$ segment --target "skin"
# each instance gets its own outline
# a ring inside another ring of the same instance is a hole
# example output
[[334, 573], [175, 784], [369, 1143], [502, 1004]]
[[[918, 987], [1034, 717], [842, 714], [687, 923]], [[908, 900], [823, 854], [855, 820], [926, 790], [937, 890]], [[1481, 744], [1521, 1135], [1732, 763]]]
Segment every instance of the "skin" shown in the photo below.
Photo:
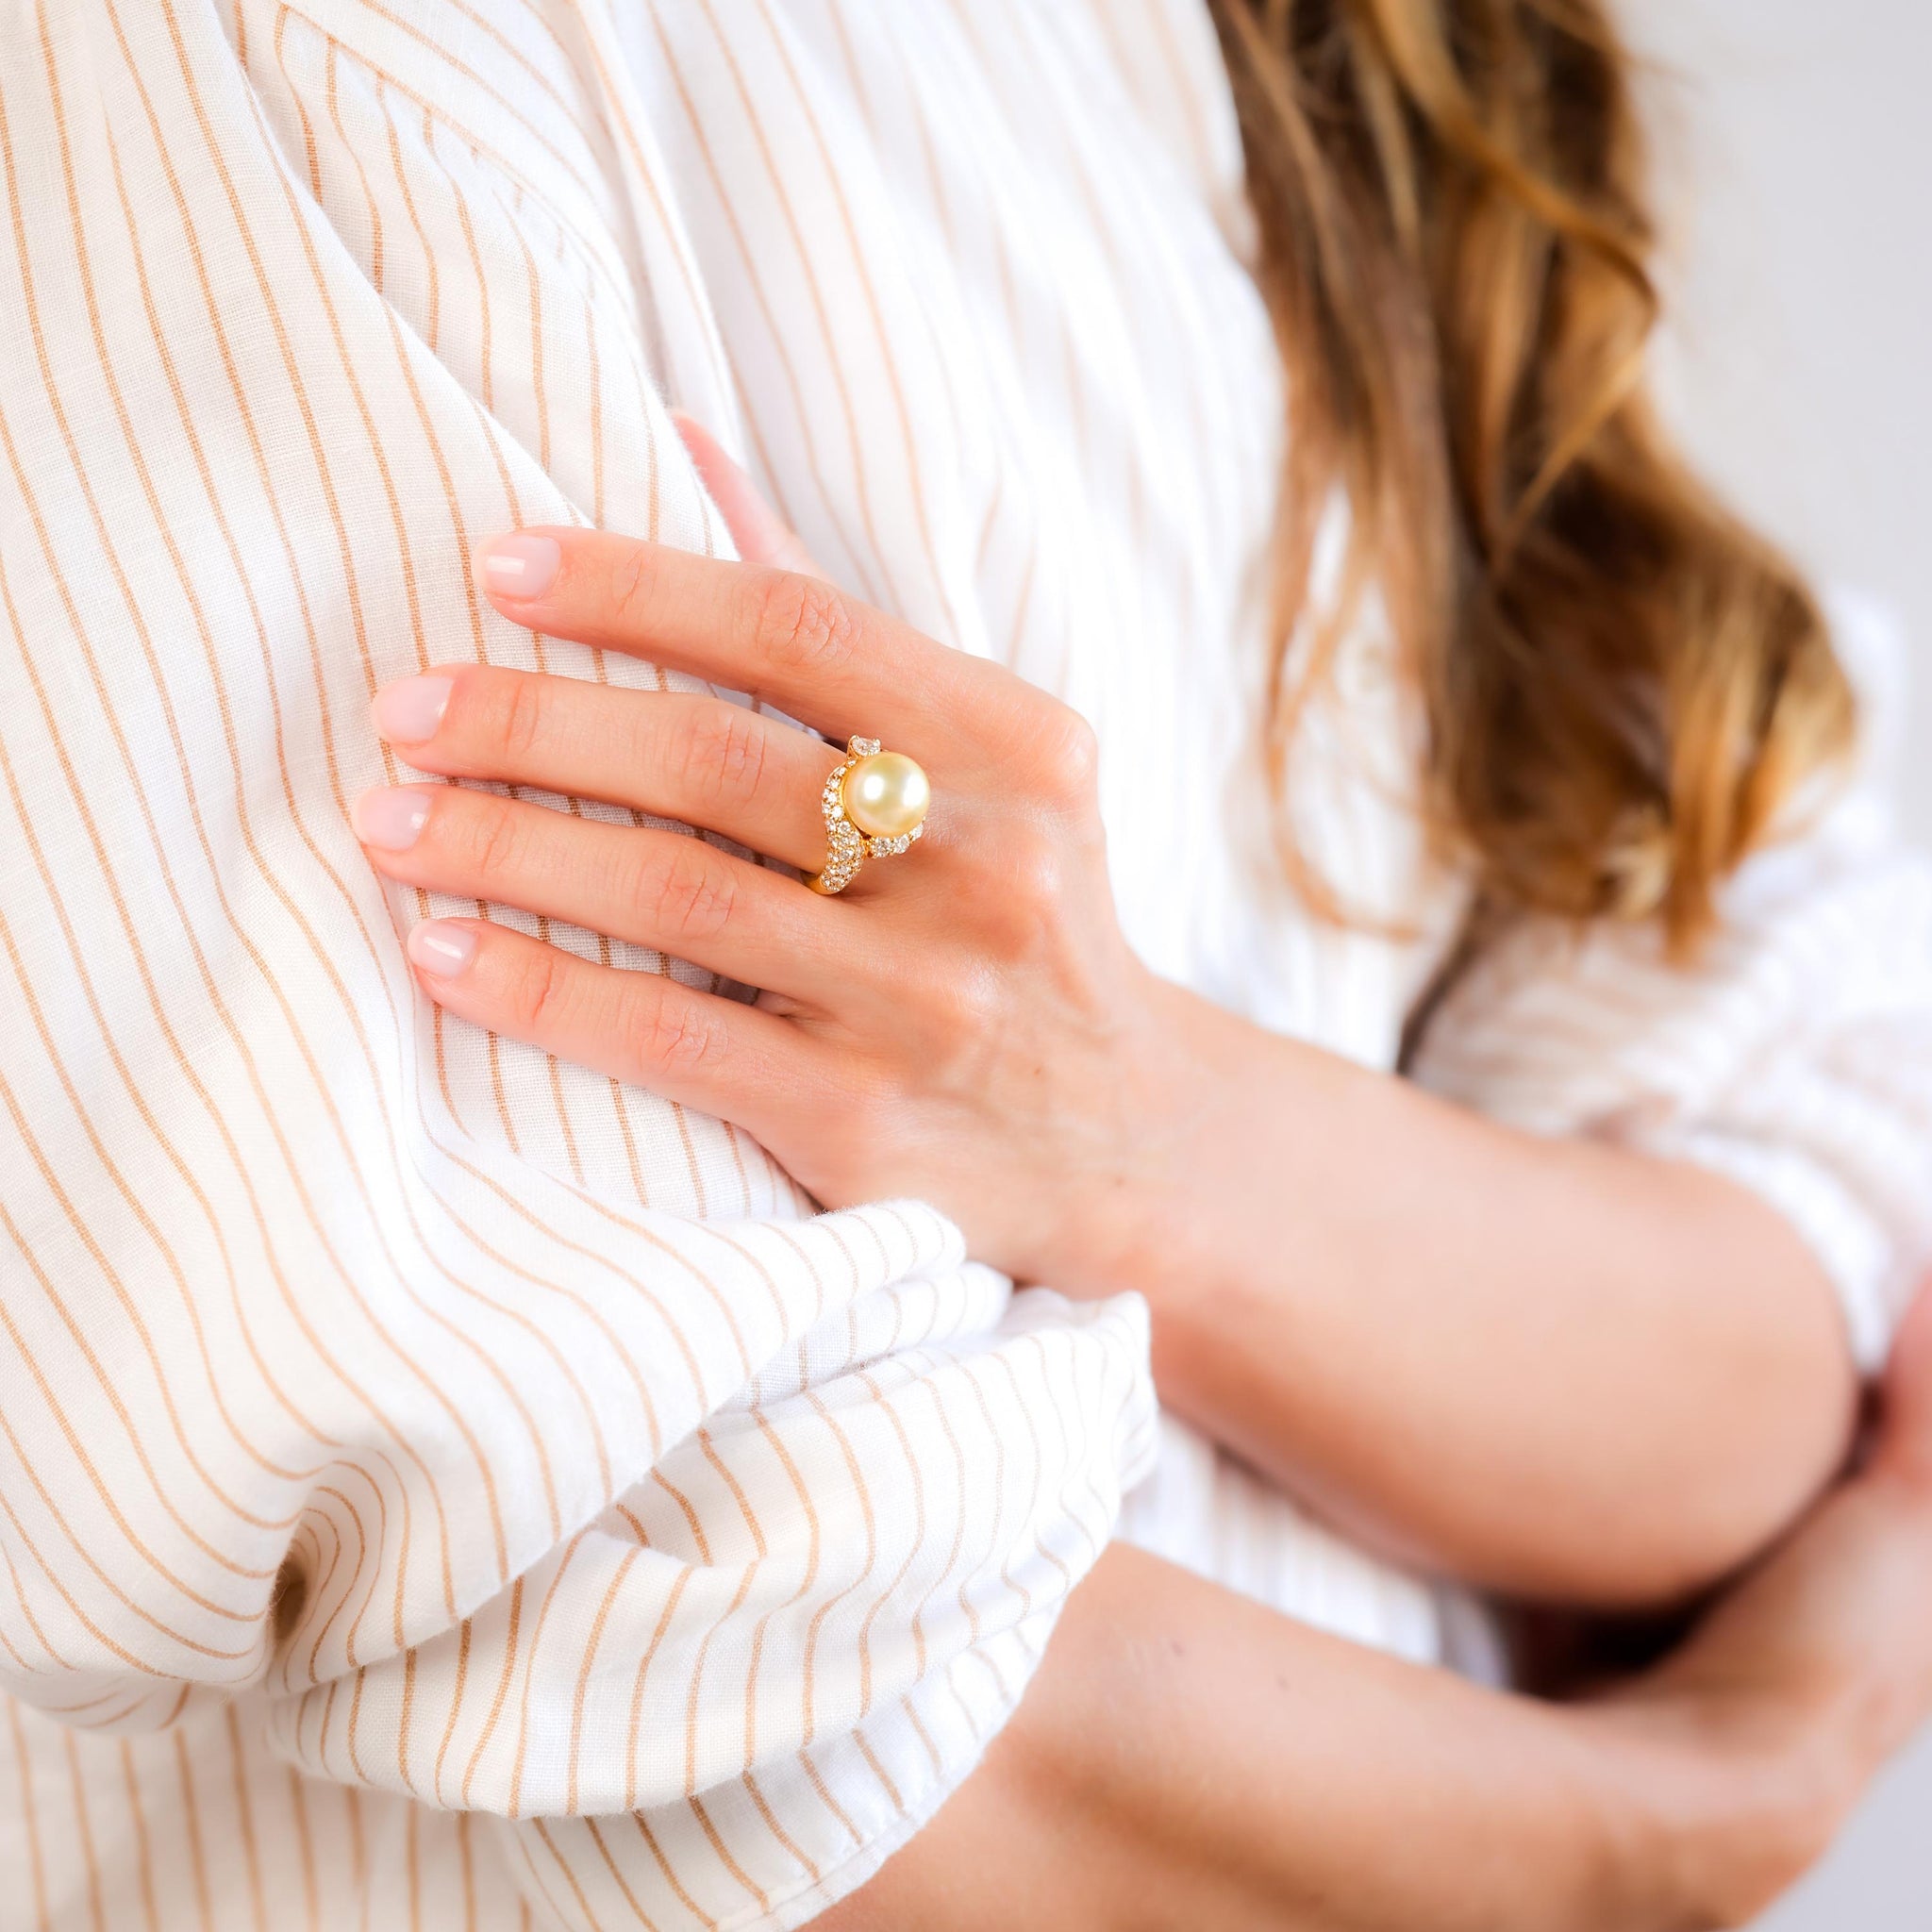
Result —
[[[857, 724], [925, 765], [937, 802], [911, 855], [871, 861], [841, 898], [816, 897], [781, 873], [677, 832], [610, 825], [462, 788], [422, 786], [363, 799], [357, 817], [373, 862], [398, 882], [525, 908], [682, 958], [761, 991], [755, 1006], [591, 963], [485, 921], [436, 921], [410, 936], [419, 980], [450, 1012], [744, 1125], [824, 1204], [919, 1195], [955, 1216], [978, 1257], [1074, 1294], [1145, 1293], [1163, 1397], [1366, 1541], [1484, 1586], [1548, 1600], [1636, 1605], [1678, 1597], [1729, 1571], [1792, 1520], [1843, 1457], [1856, 1386], [1828, 1282], [1786, 1222], [1754, 1195], [1695, 1169], [1511, 1133], [1388, 1075], [1258, 1029], [1147, 972], [1122, 938], [1108, 888], [1092, 732], [1075, 713], [999, 667], [946, 649], [824, 583], [714, 442], [686, 432], [749, 563], [724, 562], [586, 529], [543, 529], [559, 565], [541, 595], [482, 564], [491, 601], [517, 624], [686, 671], [836, 735]], [[814, 802], [840, 752], [775, 717], [702, 694], [635, 691], [470, 664], [383, 692], [376, 724], [418, 769], [602, 798], [708, 829], [786, 866], [816, 869], [826, 851]], [[430, 729], [422, 700], [446, 700]]]
[[1839, 1489], [1658, 1667], [1591, 1703], [1560, 1707], [1496, 1693], [1320, 1636], [1137, 1552], [1114, 1547], [1073, 1597], [1028, 1694], [974, 1777], [876, 1877], [815, 1923], [828, 1932], [974, 1932], [991, 1925], [1081, 1932], [1688, 1932], [1749, 1924], [1823, 1852], [1869, 1779], [1932, 1704], [1932, 1298], [1924, 1299], [1899, 1344], [1887, 1430], [1865, 1474]]
[[[718, 565], [587, 533], [556, 532], [564, 568], [543, 600], [497, 599], [517, 621], [694, 672], [832, 730], [854, 719], [927, 763], [941, 799], [915, 858], [873, 864], [842, 900], [817, 900], [786, 878], [675, 834], [599, 826], [461, 790], [425, 788], [387, 814], [370, 858], [395, 879], [507, 901], [670, 951], [766, 991], [754, 1008], [590, 965], [480, 922], [436, 922], [410, 936], [422, 984], [451, 1011], [743, 1123], [825, 1202], [922, 1192], [953, 1211], [989, 1259], [1078, 1291], [1148, 1291], [1168, 1389], [1294, 1485], [1407, 1550], [1460, 1556], [1465, 1572], [1632, 1598], [1673, 1590], [1768, 1535], [1838, 1453], [1850, 1397], [1822, 1282], [1768, 1210], [1696, 1175], [1517, 1141], [1382, 1079], [1245, 1028], [1141, 973], [1113, 926], [1092, 793], [1092, 741], [1076, 718], [993, 668], [945, 653], [826, 588], [707, 438], [693, 449], [754, 567]], [[1932, 1699], [1932, 1317], [1922, 1315], [1900, 1346], [1892, 1419], [1872, 1469], [1830, 1496], [1667, 1663], [1592, 1705], [1563, 1708], [1491, 1692], [1325, 1638], [1138, 1552], [1111, 1549], [1072, 1600], [1029, 1694], [975, 1774], [874, 1880], [821, 1919], [827, 1927], [1324, 1928], [1654, 1932], [1743, 1923], [1819, 1853], [1856, 1794]], [[817, 866], [824, 849], [801, 812], [839, 754], [773, 720], [691, 695], [640, 694], [462, 666], [433, 733], [391, 740], [420, 769], [605, 797], [706, 826], [791, 866]], [[1591, 1497], [1606, 1457], [1671, 1524], [1606, 1519], [1591, 1533], [1615, 1558], [1566, 1541], [1558, 1498]], [[1309, 1224], [1291, 1279], [1257, 1226], [1212, 1242], [1193, 1230], [1277, 1197], [1289, 1174]], [[1612, 1241], [1680, 1290], [1700, 1273], [1698, 1314], [1591, 1258]], [[1188, 1174], [1226, 1158], [1233, 1175], [1218, 1202], [1181, 1201]], [[1481, 1204], [1522, 1223], [1528, 1253], [1497, 1254]], [[1383, 1427], [1429, 1451], [1420, 1482], [1375, 1440]], [[1257, 1354], [1297, 1364], [1292, 1378], [1241, 1363]], [[1749, 1299], [1710, 1281], [1757, 1271]], [[1505, 1333], [1535, 1307], [1533, 1348]], [[1726, 1476], [1693, 1484], [1721, 1443]], [[1479, 1401], [1441, 1385], [1485, 1375]], [[1650, 1488], [1674, 1456], [1678, 1489]]]

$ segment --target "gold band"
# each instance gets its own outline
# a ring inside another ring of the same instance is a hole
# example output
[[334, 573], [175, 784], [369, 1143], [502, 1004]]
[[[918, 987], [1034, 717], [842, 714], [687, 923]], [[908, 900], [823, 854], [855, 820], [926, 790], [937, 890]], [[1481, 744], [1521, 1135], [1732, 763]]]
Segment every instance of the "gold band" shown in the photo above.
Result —
[[[854, 736], [848, 741], [847, 756], [827, 777], [821, 795], [821, 808], [826, 832], [828, 856], [823, 871], [806, 875], [805, 883], [820, 894], [836, 895], [849, 885], [868, 857], [886, 857], [904, 853], [922, 836], [927, 789], [924, 772], [908, 758], [884, 753], [879, 741]], [[904, 830], [869, 832], [857, 824], [848, 801], [847, 781], [874, 761], [892, 767], [902, 796], [897, 802], [898, 822], [904, 824]]]

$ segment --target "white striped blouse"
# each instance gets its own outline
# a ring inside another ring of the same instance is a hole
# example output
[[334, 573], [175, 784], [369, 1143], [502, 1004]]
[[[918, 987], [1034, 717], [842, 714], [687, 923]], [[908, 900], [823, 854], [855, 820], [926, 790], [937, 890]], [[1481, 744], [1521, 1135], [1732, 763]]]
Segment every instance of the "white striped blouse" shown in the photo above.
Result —
[[[1246, 260], [1239, 143], [1209, 22], [1196, 0], [0, 0], [0, 1890], [4, 1928], [791, 1927], [859, 1883], [954, 1790], [1022, 1693], [1063, 1597], [1118, 1529], [1300, 1615], [1423, 1657], [1443, 1648], [1443, 1601], [1332, 1538], [1154, 1408], [1141, 1305], [1012, 1292], [931, 1209], [907, 1202], [823, 1216], [743, 1134], [441, 1017], [414, 992], [399, 936], [434, 903], [369, 874], [346, 801], [393, 772], [366, 718], [378, 682], [466, 657], [648, 686], [658, 673], [509, 627], [471, 589], [470, 545], [518, 523], [578, 519], [715, 551], [727, 545], [665, 415], [675, 402], [732, 440], [829, 570], [940, 639], [1008, 661], [1095, 720], [1123, 917], [1152, 964], [1258, 1020], [1385, 1068], [1458, 919], [1457, 882], [1428, 876], [1407, 812], [1416, 724], [1373, 634], [1349, 654], [1297, 768], [1314, 855], [1408, 939], [1310, 923], [1269, 871], [1251, 738], [1266, 643], [1257, 592], [1279, 464], [1279, 373]], [[1637, 937], [1524, 941], [1470, 977], [1431, 1033], [1424, 1074], [1541, 1132], [1591, 1131], [1721, 1164], [1780, 1202], [1821, 1248], [1870, 1362], [1927, 1234], [1932, 891], [1858, 801], [1740, 880], [1732, 935], [1696, 975], [1668, 970]], [[691, 969], [553, 925], [545, 938], [649, 972]]]

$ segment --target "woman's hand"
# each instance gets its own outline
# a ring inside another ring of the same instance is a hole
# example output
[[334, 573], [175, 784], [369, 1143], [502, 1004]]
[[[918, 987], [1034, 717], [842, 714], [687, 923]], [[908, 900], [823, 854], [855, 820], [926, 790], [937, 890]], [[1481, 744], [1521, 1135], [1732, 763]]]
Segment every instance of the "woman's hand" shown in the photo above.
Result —
[[1613, 1753], [1626, 1753], [1632, 1789], [1643, 1792], [1653, 1824], [1665, 1828], [1680, 1890], [1702, 1902], [1701, 1924], [1744, 1924], [1824, 1855], [1878, 1772], [1932, 1716], [1932, 1279], [1925, 1281], [1893, 1344], [1872, 1448], [1857, 1473], [1830, 1491], [1782, 1544], [1717, 1600], [1684, 1644], [1656, 1667], [1567, 1713]]
[[[420, 983], [452, 1013], [741, 1124], [826, 1206], [915, 1194], [953, 1215], [976, 1257], [1073, 1293], [1144, 1292], [1162, 1398], [1349, 1531], [1417, 1565], [1542, 1600], [1635, 1604], [1678, 1598], [1735, 1568], [1792, 1519], [1839, 1462], [1855, 1384], [1829, 1282], [1791, 1226], [1761, 1199], [1702, 1170], [1509, 1132], [1396, 1078], [1255, 1025], [1149, 974], [1126, 947], [1110, 899], [1090, 730], [1074, 712], [1000, 668], [947, 649], [827, 586], [714, 443], [686, 436], [750, 563], [729, 563], [583, 529], [527, 531], [486, 550], [483, 575], [499, 610], [536, 630], [640, 656], [755, 697], [838, 738], [862, 732], [924, 766], [935, 795], [924, 840], [907, 855], [872, 859], [840, 898], [683, 832], [601, 823], [468, 789], [423, 784], [368, 794], [357, 814], [373, 862], [403, 883], [520, 907], [667, 954], [762, 991], [751, 1006], [656, 974], [611, 970], [480, 919], [430, 921], [409, 936]], [[842, 754], [774, 715], [701, 692], [628, 691], [588, 681], [466, 665], [403, 681], [378, 695], [377, 724], [407, 759], [426, 771], [602, 799], [701, 828], [787, 868], [822, 869], [828, 854], [819, 793]]]
[[[1115, 921], [1096, 799], [1094, 738], [1080, 716], [1004, 670], [946, 648], [839, 591], [806, 569], [719, 561], [622, 537], [559, 527], [526, 531], [485, 548], [481, 575], [499, 610], [540, 632], [643, 658], [759, 700], [758, 709], [701, 693], [635, 691], [481, 665], [450, 666], [386, 687], [375, 702], [378, 729], [412, 766], [451, 777], [486, 778], [603, 800], [698, 827], [785, 867], [815, 872], [827, 858], [820, 790], [843, 754], [764, 709], [775, 707], [838, 740], [860, 732], [915, 758], [929, 774], [934, 798], [923, 839], [908, 855], [870, 859], [841, 897], [817, 896], [792, 876], [675, 830], [612, 825], [460, 787], [385, 788], [358, 801], [356, 825], [376, 867], [405, 884], [517, 907], [657, 950], [763, 991], [750, 1006], [658, 975], [608, 969], [480, 919], [438, 919], [413, 930], [408, 950], [425, 991], [456, 1015], [743, 1125], [826, 1206], [915, 1194], [954, 1214], [977, 1256], [1028, 1278], [1050, 1278], [1121, 1174], [1159, 1056], [1159, 986], [1131, 956]], [[786, 564], [807, 561], [708, 438], [686, 431], [745, 549]]]

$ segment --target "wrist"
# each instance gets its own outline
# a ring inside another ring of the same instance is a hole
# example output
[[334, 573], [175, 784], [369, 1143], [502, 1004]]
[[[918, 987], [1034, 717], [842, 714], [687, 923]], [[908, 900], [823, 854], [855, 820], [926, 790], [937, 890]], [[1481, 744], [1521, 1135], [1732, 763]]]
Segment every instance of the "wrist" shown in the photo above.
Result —
[[1705, 1932], [1746, 1925], [1816, 1862], [1829, 1842], [1858, 1782], [1814, 1731], [1742, 1721], [1723, 1699], [1705, 1704], [1674, 1698], [1610, 1702], [1563, 1712], [1584, 1731], [1586, 1768], [1592, 1780], [1600, 1913], [1591, 1923], [1603, 1932]]
[[1216, 1010], [1196, 996], [1141, 969], [1144, 976], [1113, 1055], [1114, 1072], [1099, 1110], [1104, 1122], [1081, 1158], [1068, 1161], [1057, 1178], [1056, 1213], [1024, 1257], [1022, 1277], [1079, 1297], [1138, 1291], [1152, 1303], [1163, 1302], [1188, 1223], [1189, 1176], [1198, 1174], [1200, 1127], [1214, 1078], [1198, 1043], [1201, 1013]]
[[1716, 1907], [1729, 1857], [1723, 1821], [1734, 1799], [1725, 1779], [1693, 1775], [1705, 1768], [1682, 1751], [1674, 1733], [1679, 1713], [1643, 1710], [1613, 1704], [1546, 1707], [1567, 1751], [1565, 1782], [1572, 1794], [1576, 1860], [1575, 1932], [1707, 1932], [1734, 1922]]

